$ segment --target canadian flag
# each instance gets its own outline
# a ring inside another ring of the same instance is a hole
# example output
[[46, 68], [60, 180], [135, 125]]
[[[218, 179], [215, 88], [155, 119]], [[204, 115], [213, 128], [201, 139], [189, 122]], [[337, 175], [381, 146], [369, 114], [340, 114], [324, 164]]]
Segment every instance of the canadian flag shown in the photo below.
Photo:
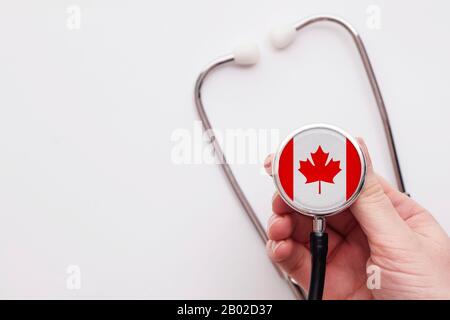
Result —
[[340, 206], [353, 196], [361, 181], [362, 167], [360, 155], [355, 146], [347, 137], [330, 130], [319, 130], [317, 132], [307, 131], [297, 134], [285, 144], [278, 161], [278, 179], [287, 197], [292, 201], [299, 204], [303, 207], [318, 209], [327, 209]]

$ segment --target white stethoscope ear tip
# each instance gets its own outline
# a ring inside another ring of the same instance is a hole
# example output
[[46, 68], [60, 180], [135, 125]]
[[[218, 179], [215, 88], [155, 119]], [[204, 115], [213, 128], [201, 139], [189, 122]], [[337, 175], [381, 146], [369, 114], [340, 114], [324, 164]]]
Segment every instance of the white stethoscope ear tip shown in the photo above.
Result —
[[246, 66], [248, 66], [256, 64], [259, 60], [260, 54], [259, 49], [257, 45], [253, 43], [249, 43], [247, 44], [243, 44], [238, 46], [234, 48], [233, 53], [234, 60], [236, 64]]
[[290, 45], [294, 40], [296, 34], [296, 30], [294, 26], [290, 25], [286, 25], [279, 27], [275, 28], [270, 32], [270, 36], [269, 36], [271, 43], [275, 48], [279, 49], [283, 49]]

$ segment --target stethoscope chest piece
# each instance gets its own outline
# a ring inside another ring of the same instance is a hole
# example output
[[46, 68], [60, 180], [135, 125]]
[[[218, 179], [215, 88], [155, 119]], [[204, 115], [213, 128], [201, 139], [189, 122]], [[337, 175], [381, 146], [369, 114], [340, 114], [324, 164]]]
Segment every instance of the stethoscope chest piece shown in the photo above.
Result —
[[273, 160], [273, 174], [275, 185], [284, 201], [296, 211], [303, 214], [316, 217], [324, 217], [341, 212], [350, 206], [356, 199], [360, 193], [365, 180], [366, 170], [366, 162], [362, 151], [357, 141], [344, 131], [334, 126], [322, 124], [316, 124], [300, 128], [292, 133], [281, 145]]

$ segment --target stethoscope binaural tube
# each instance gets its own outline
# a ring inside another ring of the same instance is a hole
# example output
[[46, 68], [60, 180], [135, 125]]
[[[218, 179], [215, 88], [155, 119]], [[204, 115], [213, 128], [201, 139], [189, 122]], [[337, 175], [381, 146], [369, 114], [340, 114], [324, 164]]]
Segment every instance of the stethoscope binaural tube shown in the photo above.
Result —
[[[205, 130], [210, 136], [210, 140], [216, 153], [221, 161], [220, 165], [227, 179], [249, 218], [253, 224], [263, 242], [266, 243], [268, 238], [266, 233], [254, 210], [250, 204], [226, 160], [222, 148], [214, 137], [213, 128], [210, 122], [202, 100], [202, 90], [203, 84], [208, 75], [222, 66], [235, 64], [240, 65], [250, 65], [255, 64], [258, 60], [259, 55], [257, 47], [253, 45], [248, 45], [237, 48], [233, 53], [221, 57], [212, 62], [198, 75], [195, 86], [194, 93], [195, 104], [197, 112]], [[361, 58], [372, 89], [383, 125], [396, 178], [398, 189], [402, 192], [406, 193], [402, 174], [396, 149], [391, 127], [379, 86], [363, 42], [354, 28], [347, 22], [337, 17], [325, 15], [320, 15], [309, 18], [288, 27], [280, 28], [273, 32], [271, 36], [273, 45], [280, 49], [289, 45], [295, 38], [296, 32], [311, 24], [322, 21], [335, 23], [341, 26], [349, 32], [357, 48]], [[285, 276], [288, 280], [288, 284], [296, 297], [303, 300], [305, 296], [301, 288], [291, 281]]]
[[[220, 165], [228, 181], [241, 204], [264, 244], [268, 242], [268, 236], [256, 213], [239, 184], [230, 166], [227, 161], [221, 146], [220, 145], [214, 135], [214, 129], [210, 122], [208, 115], [204, 107], [202, 96], [202, 90], [205, 80], [210, 73], [221, 67], [226, 65], [249, 66], [256, 64], [259, 59], [259, 51], [257, 46], [253, 44], [244, 44], [234, 49], [232, 53], [218, 58], [205, 67], [203, 71], [198, 75], [195, 83], [194, 94], [194, 98], [195, 106], [204, 130], [209, 136], [210, 141], [219, 160]], [[285, 279], [286, 283], [297, 299], [305, 299], [305, 295], [302, 289], [287, 276], [279, 267], [274, 264], [279, 275]]]
[[283, 49], [289, 46], [295, 39], [296, 34], [306, 27], [319, 22], [329, 22], [334, 23], [340, 26], [350, 34], [358, 51], [369, 81], [382, 121], [387, 141], [396, 180], [399, 191], [407, 194], [397, 152], [391, 127], [389, 119], [379, 85], [377, 80], [371, 63], [363, 42], [360, 36], [354, 27], [346, 21], [340, 18], [328, 15], [318, 15], [306, 19], [294, 24], [281, 27], [275, 29], [271, 32], [270, 37], [272, 45], [278, 49]]

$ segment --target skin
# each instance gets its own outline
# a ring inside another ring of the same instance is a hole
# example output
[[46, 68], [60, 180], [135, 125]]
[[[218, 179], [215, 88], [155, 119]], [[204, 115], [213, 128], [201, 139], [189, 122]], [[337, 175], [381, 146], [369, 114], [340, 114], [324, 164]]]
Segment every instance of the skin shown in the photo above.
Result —
[[[324, 295], [324, 299], [450, 299], [450, 242], [449, 237], [429, 212], [408, 196], [400, 192], [375, 173], [366, 146], [362, 139], [358, 139], [368, 161], [368, 171], [365, 185], [361, 194], [349, 210], [327, 218], [327, 229], [329, 244]], [[273, 214], [268, 223], [268, 234], [267, 251], [270, 258], [277, 264], [302, 287], [307, 291], [311, 269], [309, 245], [309, 235], [312, 229], [312, 219], [293, 211], [282, 199], [277, 192], [272, 199]], [[376, 265], [381, 272], [380, 289], [369, 289], [367, 285], [368, 275], [367, 266]], [[272, 154], [265, 161], [265, 170], [271, 175]]]

